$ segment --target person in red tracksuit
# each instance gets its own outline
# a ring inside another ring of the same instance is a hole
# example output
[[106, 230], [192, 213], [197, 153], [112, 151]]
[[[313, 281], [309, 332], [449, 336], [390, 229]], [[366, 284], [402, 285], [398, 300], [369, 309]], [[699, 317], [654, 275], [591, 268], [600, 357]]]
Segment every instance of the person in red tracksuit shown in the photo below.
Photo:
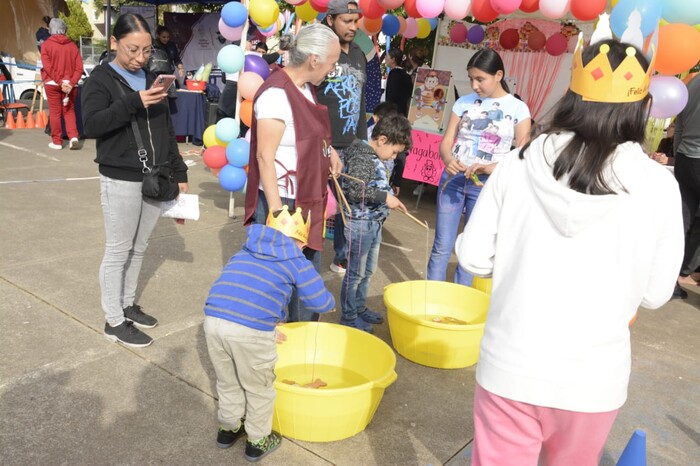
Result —
[[79, 143], [74, 104], [77, 93], [77, 84], [83, 72], [83, 64], [78, 48], [66, 35], [67, 27], [64, 21], [54, 17], [49, 24], [50, 37], [42, 43], [41, 52], [42, 69], [41, 74], [49, 109], [49, 118], [52, 141], [48, 146], [52, 149], [62, 150], [62, 137], [61, 116], [64, 120], [66, 132], [70, 140], [69, 145], [70, 149], [79, 149]]

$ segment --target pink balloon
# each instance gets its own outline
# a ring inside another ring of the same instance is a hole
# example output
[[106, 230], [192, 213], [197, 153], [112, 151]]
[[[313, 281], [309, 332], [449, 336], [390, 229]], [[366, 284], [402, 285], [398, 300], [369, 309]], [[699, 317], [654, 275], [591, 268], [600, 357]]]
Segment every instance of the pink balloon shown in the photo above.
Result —
[[259, 31], [263, 36], [268, 37], [275, 35], [278, 31], [279, 29], [279, 23], [275, 22], [272, 27], [269, 31], [260, 30], [259, 28]]
[[304, 3], [308, 0], [285, 0], [286, 2], [287, 3], [291, 5], [299, 5]]
[[418, 32], [418, 27], [417, 20], [414, 18], [410, 17], [406, 19], [406, 28], [404, 32], [404, 37], [408, 39], [415, 38]]
[[466, 26], [462, 23], [455, 23], [450, 32], [450, 39], [453, 43], [460, 44], [465, 42], [467, 38], [468, 31]]
[[250, 143], [251, 141], [251, 133], [253, 133], [249, 130], [248, 130], [245, 135], [244, 138], [246, 141]]
[[444, 10], [446, 15], [451, 19], [459, 21], [465, 18], [468, 14], [471, 8], [471, 0], [446, 0]]
[[435, 18], [441, 14], [444, 8], [445, 0], [416, 0], [416, 8], [423, 18]]
[[688, 90], [685, 84], [679, 79], [674, 76], [664, 76], [658, 75], [651, 78], [649, 90], [653, 98], [650, 114], [652, 117], [665, 119], [673, 117], [682, 111], [686, 106], [688, 99]]
[[556, 56], [563, 54], [567, 50], [568, 40], [563, 34], [559, 33], [555, 33], [547, 39], [545, 47], [547, 52], [551, 55]]
[[561, 18], [566, 15], [569, 10], [570, 6], [570, 0], [540, 0], [539, 5], [541, 14], [546, 17], [552, 19], [557, 19]]
[[229, 26], [225, 24], [221, 18], [218, 23], [218, 27], [220, 32], [223, 37], [230, 41], [237, 41], [241, 39], [242, 35], [243, 26], [235, 28]]
[[238, 82], [238, 89], [244, 99], [253, 100], [257, 91], [262, 84], [264, 80], [260, 75], [256, 73], [251, 71], [247, 71], [240, 74]]
[[520, 7], [522, 0], [490, 0], [491, 6], [495, 10], [500, 14], [508, 14], [512, 13]]
[[377, 3], [384, 8], [388, 10], [399, 8], [404, 2], [404, 0], [377, 0]]

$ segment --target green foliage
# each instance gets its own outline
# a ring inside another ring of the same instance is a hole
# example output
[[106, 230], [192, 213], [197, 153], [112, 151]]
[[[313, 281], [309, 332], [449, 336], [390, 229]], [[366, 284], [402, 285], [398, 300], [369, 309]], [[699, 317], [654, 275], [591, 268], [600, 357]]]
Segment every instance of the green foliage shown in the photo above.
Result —
[[79, 42], [80, 37], [92, 37], [94, 32], [85, 12], [84, 11], [81, 6], [80, 0], [67, 0], [67, 4], [69, 12], [69, 16], [65, 16], [63, 13], [59, 13], [59, 18], [65, 22], [67, 26], [67, 35], [73, 42]]

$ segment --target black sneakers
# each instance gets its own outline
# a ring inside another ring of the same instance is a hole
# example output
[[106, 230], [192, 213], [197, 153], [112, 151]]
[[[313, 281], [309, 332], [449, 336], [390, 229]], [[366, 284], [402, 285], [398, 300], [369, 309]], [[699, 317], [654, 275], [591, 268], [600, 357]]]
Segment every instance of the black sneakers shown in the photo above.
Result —
[[134, 326], [133, 322], [126, 320], [116, 327], [112, 327], [107, 323], [105, 323], [104, 336], [109, 340], [115, 342], [119, 342], [127, 346], [134, 347], [147, 347], [153, 342], [152, 338], [144, 333]]
[[257, 462], [275, 450], [280, 446], [282, 439], [281, 435], [277, 432], [273, 431], [270, 434], [257, 442], [253, 443], [248, 440], [246, 442], [245, 455], [245, 459], [251, 462]]
[[132, 322], [137, 326], [141, 328], [151, 328], [155, 327], [158, 323], [157, 319], [143, 312], [141, 307], [137, 304], [133, 304], [133, 305], [123, 309], [124, 315], [126, 320]]
[[216, 441], [217, 447], [224, 449], [229, 448], [241, 437], [245, 434], [245, 430], [242, 422], [237, 430], [228, 430], [220, 427], [218, 432]]

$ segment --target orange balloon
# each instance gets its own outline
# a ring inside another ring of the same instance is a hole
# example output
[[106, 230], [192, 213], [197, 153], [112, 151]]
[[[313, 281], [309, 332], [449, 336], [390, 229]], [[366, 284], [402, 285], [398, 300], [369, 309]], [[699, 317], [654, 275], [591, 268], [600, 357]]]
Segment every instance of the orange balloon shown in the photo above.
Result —
[[219, 174], [221, 170], [221, 168], [212, 168], [210, 169], [212, 173], [212, 174], [218, 177]]
[[684, 72], [696, 65], [700, 60], [700, 32], [690, 25], [679, 23], [664, 25], [659, 29], [658, 50], [654, 67], [659, 73], [667, 75], [675, 75]]
[[374, 19], [369, 18], [365, 16], [360, 21], [360, 28], [370, 36], [376, 34], [381, 30], [382, 26], [382, 19], [381, 17]]
[[253, 107], [253, 101], [243, 99], [240, 104], [240, 119], [246, 126], [250, 127], [252, 123]]
[[398, 35], [403, 35], [404, 32], [406, 28], [406, 20], [405, 18], [401, 16], [397, 16], [400, 26], [399, 30]]

